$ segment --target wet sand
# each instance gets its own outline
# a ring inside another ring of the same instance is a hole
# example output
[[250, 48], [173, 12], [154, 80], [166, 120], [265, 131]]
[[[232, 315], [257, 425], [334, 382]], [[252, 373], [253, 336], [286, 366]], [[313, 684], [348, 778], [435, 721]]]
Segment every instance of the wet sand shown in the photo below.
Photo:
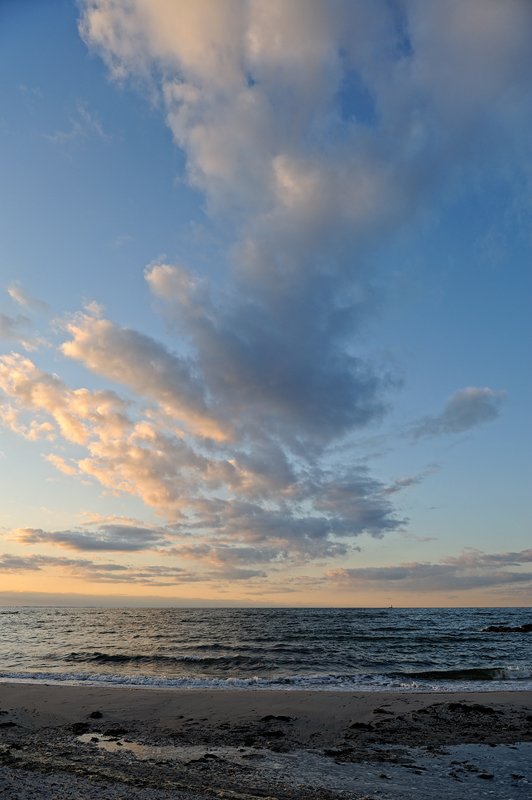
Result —
[[384, 693], [179, 690], [0, 683], [0, 796], [16, 800], [85, 798], [143, 800], [170, 798], [185, 800], [213, 798], [299, 800], [342, 798], [384, 800], [481, 797], [513, 799], [530, 797], [532, 777], [532, 692], [446, 693]]

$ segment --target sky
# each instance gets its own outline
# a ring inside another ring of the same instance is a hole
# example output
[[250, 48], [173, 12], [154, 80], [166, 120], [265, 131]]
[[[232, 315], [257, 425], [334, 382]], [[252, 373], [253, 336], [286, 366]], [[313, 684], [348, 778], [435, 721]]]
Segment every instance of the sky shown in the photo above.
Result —
[[379, 606], [528, 606], [532, 595], [532, 539], [530, 530], [531, 370], [532, 4], [527, 0], [153, 0], [1, 0], [0, 10], [0, 604]]

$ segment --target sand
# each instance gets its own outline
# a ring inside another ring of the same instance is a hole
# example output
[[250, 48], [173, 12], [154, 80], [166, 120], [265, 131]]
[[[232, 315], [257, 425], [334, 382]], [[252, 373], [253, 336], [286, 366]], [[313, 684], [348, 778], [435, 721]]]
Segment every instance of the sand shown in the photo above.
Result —
[[205, 800], [209, 798], [299, 800], [363, 799], [384, 800], [483, 797], [512, 800], [532, 796], [532, 692], [447, 693], [422, 693], [180, 690], [0, 683], [0, 797], [17, 799], [64, 800], [68, 798]]

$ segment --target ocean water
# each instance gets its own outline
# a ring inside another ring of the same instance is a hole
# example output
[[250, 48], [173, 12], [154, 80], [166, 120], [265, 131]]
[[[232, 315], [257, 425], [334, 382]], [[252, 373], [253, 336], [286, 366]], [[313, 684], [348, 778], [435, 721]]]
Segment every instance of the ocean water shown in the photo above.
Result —
[[291, 689], [380, 691], [385, 690], [416, 691], [532, 689], [532, 633], [489, 633], [482, 629], [495, 624], [521, 625], [532, 620], [532, 613], [524, 609], [176, 609], [28, 608], [0, 608], [0, 680], [80, 683], [195, 688]]

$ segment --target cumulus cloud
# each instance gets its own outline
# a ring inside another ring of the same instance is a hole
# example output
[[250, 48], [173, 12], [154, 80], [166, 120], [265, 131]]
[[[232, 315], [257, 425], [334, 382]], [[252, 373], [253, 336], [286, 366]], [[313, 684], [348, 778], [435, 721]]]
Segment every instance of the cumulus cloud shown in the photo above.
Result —
[[[40, 370], [32, 360], [17, 353], [0, 356], [0, 391], [14, 402], [14, 406], [7, 406], [12, 415], [13, 426], [19, 425], [20, 411], [29, 410], [32, 414], [31, 425], [40, 427], [48, 433], [59, 432], [66, 440], [78, 444], [84, 444], [89, 441], [95, 429], [109, 437], [119, 434], [127, 424], [126, 403], [113, 392], [105, 390], [93, 392], [84, 388], [70, 390], [62, 380], [56, 376]], [[43, 414], [48, 418], [41, 423], [40, 418]], [[53, 426], [48, 419], [53, 419]]]
[[280, 551], [300, 557], [319, 557], [345, 552], [346, 545], [335, 540], [366, 532], [378, 536], [402, 526], [386, 496], [385, 487], [363, 470], [352, 470], [323, 468], [286, 453], [279, 442], [256, 439], [247, 444], [244, 437], [231, 445], [213, 442], [202, 449], [203, 437], [188, 440], [182, 432], [166, 428], [147, 415], [132, 417], [133, 409], [115, 392], [68, 388], [58, 377], [39, 370], [30, 359], [12, 354], [0, 359], [0, 387], [8, 401], [2, 407], [4, 424], [26, 437], [65, 440], [82, 448], [82, 455], [66, 458], [56, 451], [46, 455], [48, 461], [65, 475], [91, 476], [107, 489], [137, 495], [149, 506], [177, 524], [181, 532], [195, 531], [199, 534], [214, 530], [232, 540], [261, 542], [274, 540]]
[[532, 571], [526, 570], [517, 571], [514, 567], [522, 567], [532, 563], [532, 550], [526, 550], [519, 552], [489, 554], [478, 551], [465, 551], [460, 557], [449, 557], [436, 563], [416, 562], [400, 564], [396, 566], [351, 568], [341, 568], [330, 570], [327, 575], [328, 580], [335, 584], [356, 590], [367, 588], [393, 589], [408, 592], [428, 592], [462, 590], [504, 586], [514, 584], [532, 585]]
[[[223, 290], [200, 283], [184, 265], [155, 264], [146, 273], [150, 288], [163, 304], [180, 340], [186, 342], [191, 361], [185, 375], [183, 361], [161, 356], [183, 395], [192, 390], [224, 432], [257, 440], [277, 438], [306, 446], [322, 445], [382, 417], [391, 378], [362, 356], [356, 335], [374, 304], [375, 285], [371, 267], [372, 248], [404, 222], [457, 165], [464, 166], [465, 149], [474, 135], [479, 151], [490, 146], [490, 135], [512, 137], [516, 127], [504, 113], [506, 93], [512, 92], [514, 113], [527, 117], [531, 107], [524, 77], [532, 61], [525, 30], [532, 17], [527, 3], [451, 2], [441, 7], [413, 1], [399, 7], [388, 2], [330, 3], [319, 0], [261, 4], [242, 0], [221, 4], [207, 0], [195, 3], [137, 0], [86, 0], [80, 22], [81, 37], [106, 60], [112, 75], [119, 80], [142, 77], [157, 92], [175, 140], [186, 156], [188, 181], [205, 194], [210, 214], [226, 222], [232, 268]], [[64, 352], [89, 364], [90, 357], [80, 341], [81, 331], [76, 331]], [[128, 333], [132, 359], [147, 345]], [[493, 107], [501, 103], [501, 113], [494, 117]], [[94, 322], [86, 335], [97, 336]], [[191, 385], [192, 364], [198, 386]], [[168, 391], [156, 380], [157, 392]]]
[[193, 365], [171, 353], [151, 338], [133, 330], [120, 328], [109, 321], [90, 314], [82, 314], [66, 326], [73, 339], [62, 344], [62, 351], [66, 356], [82, 361], [89, 369], [112, 380], [123, 384], [140, 394], [156, 399], [166, 411], [187, 423], [196, 434], [221, 439], [226, 437], [215, 421], [208, 416], [202, 386], [194, 376]]
[[[294, 297], [287, 296], [276, 308], [264, 307], [264, 295], [229, 302], [223, 309], [215, 308], [204, 287], [198, 286], [192, 275], [182, 267], [160, 264], [147, 270], [147, 280], [152, 290], [164, 303], [175, 325], [179, 327], [195, 349], [197, 367], [210, 393], [218, 401], [219, 413], [226, 416], [232, 428], [265, 430], [286, 440], [303, 437], [322, 443], [351, 429], [363, 426], [382, 415], [385, 407], [382, 393], [388, 382], [387, 376], [378, 376], [364, 360], [343, 351], [335, 336], [334, 305], [327, 309], [304, 293]], [[323, 293], [328, 292], [324, 280]]]
[[414, 426], [410, 434], [415, 438], [461, 433], [479, 425], [496, 419], [500, 412], [500, 408], [505, 396], [505, 392], [492, 389], [488, 387], [467, 387], [457, 392], [449, 398], [442, 412], [435, 416], [427, 416]]

